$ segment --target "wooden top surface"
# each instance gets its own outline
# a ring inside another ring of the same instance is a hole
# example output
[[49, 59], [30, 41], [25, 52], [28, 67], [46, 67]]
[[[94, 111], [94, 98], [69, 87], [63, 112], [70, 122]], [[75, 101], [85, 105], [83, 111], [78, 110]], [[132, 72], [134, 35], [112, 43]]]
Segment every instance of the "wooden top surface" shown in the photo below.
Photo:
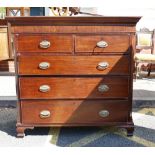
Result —
[[134, 17], [136, 16], [130, 17], [122, 17], [106, 16], [100, 17], [102, 16], [89, 17], [84, 16], [64, 17], [55, 17], [37, 16], [32, 16], [28, 17], [6, 17], [6, 20], [9, 22], [13, 25], [61, 25], [84, 25], [82, 24], [89, 25], [93, 24], [98, 25], [111, 25], [115, 24], [120, 25], [136, 25], [136, 24], [140, 19], [142, 17]]

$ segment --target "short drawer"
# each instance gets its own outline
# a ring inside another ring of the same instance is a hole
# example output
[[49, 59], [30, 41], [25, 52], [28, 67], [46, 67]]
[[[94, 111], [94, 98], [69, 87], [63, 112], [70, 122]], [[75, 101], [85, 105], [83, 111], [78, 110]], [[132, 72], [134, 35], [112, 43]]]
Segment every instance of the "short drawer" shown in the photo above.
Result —
[[116, 53], [127, 53], [129, 51], [130, 43], [130, 36], [128, 35], [106, 35], [102, 34], [104, 35], [86, 35], [88, 36], [84, 35], [77, 35], [75, 39], [75, 52], [79, 52], [100, 53], [107, 53], [111, 52]]
[[19, 78], [20, 94], [20, 98], [23, 99], [57, 99], [61, 98], [65, 99], [70, 98], [68, 99], [81, 98], [86, 98], [90, 99], [101, 98], [127, 98], [128, 96], [128, 85], [129, 81], [128, 77], [117, 77], [111, 76], [113, 77], [91, 77], [93, 78], [87, 77], [32, 77], [23, 77]]
[[128, 75], [129, 73], [129, 69], [130, 65], [129, 63], [130, 59], [128, 55], [117, 55], [97, 56], [45, 56], [37, 55], [35, 56], [19, 56], [18, 59], [19, 64], [18, 68], [20, 76], [21, 75], [80, 75], [103, 75], [107, 74], [114, 75]]
[[90, 124], [94, 125], [98, 123], [102, 123], [107, 122], [126, 122], [128, 118], [128, 101], [120, 101], [88, 100], [50, 100], [46, 101], [22, 101], [21, 104], [21, 109], [22, 123], [27, 124], [47, 124], [51, 123], [56, 124], [60, 124], [64, 125], [78, 123], [77, 125], [84, 123], [85, 126], [90, 123]]
[[72, 35], [64, 35], [44, 34], [19, 34], [15, 36], [16, 50], [18, 52], [53, 52], [68, 53], [72, 53], [73, 49], [73, 40]]

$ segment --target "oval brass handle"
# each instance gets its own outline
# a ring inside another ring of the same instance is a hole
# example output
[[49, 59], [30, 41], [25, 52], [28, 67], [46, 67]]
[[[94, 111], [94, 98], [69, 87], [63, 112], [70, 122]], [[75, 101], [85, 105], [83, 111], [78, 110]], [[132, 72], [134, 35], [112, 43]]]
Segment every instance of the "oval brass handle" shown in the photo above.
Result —
[[40, 45], [41, 48], [46, 49], [50, 47], [51, 43], [49, 41], [45, 40], [41, 41], [39, 45]]
[[40, 118], [46, 118], [50, 117], [51, 114], [50, 111], [46, 110], [44, 110], [40, 112]]
[[109, 112], [108, 110], [103, 110], [99, 111], [99, 116], [104, 117], [108, 117], [110, 113]]
[[98, 63], [97, 69], [101, 71], [104, 70], [109, 67], [109, 63], [107, 62], [102, 62]]
[[46, 62], [43, 62], [39, 63], [39, 68], [43, 70], [48, 69], [50, 67], [50, 63]]
[[48, 92], [50, 90], [50, 86], [46, 85], [41, 85], [39, 88], [40, 92]]
[[97, 42], [97, 47], [102, 48], [104, 48], [108, 46], [108, 43], [105, 41], [101, 41]]
[[107, 92], [109, 89], [108, 85], [102, 84], [98, 86], [98, 91], [102, 93], [105, 92]]

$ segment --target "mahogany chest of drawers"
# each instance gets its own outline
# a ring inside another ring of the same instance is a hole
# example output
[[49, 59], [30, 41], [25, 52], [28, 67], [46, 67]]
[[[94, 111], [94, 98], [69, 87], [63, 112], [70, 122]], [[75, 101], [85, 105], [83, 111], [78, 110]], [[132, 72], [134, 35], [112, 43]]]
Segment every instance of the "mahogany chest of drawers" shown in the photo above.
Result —
[[28, 128], [48, 126], [102, 126], [113, 125], [119, 127], [123, 127], [127, 129], [127, 135], [132, 136], [134, 129], [134, 125], [132, 119], [132, 97], [133, 63], [133, 57], [135, 45], [135, 25], [141, 17], [7, 17], [8, 25], [14, 41], [16, 76], [18, 103], [17, 136], [22, 138], [24, 135], [24, 130]]

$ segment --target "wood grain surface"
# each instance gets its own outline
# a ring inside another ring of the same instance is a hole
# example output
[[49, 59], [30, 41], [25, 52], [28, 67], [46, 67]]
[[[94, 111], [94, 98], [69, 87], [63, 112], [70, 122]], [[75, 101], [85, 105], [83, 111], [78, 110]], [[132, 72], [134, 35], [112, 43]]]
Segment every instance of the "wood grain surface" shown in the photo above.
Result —
[[[53, 99], [57, 99], [61, 98], [63, 99], [68, 98], [72, 99], [77, 98], [87, 98], [91, 99], [100, 98], [127, 98], [128, 96], [128, 85], [129, 79], [126, 77], [88, 77], [83, 78], [77, 77], [73, 78], [69, 77], [56, 77], [58, 78], [51, 77], [47, 78], [45, 77], [41, 78], [37, 77], [33, 78], [29, 77], [21, 77], [23, 78], [19, 78], [20, 92], [20, 98], [23, 99], [44, 99], [48, 98]], [[103, 84], [109, 86], [109, 90], [105, 92], [100, 92], [98, 91], [98, 87]], [[42, 92], [38, 89], [43, 85], [48, 85], [51, 89], [47, 92]]]
[[[107, 122], [123, 122], [127, 121], [128, 113], [128, 102], [126, 101], [116, 101], [96, 100], [52, 100], [48, 101], [22, 101], [21, 103], [22, 117], [22, 123], [27, 124], [49, 124], [53, 123], [54, 124], [62, 124], [62, 125], [74, 123], [80, 124], [85, 123], [85, 125], [88, 124], [98, 123], [101, 124]], [[49, 118], [40, 118], [40, 112], [44, 110], [47, 110], [51, 113]], [[99, 114], [100, 110], [101, 112], [102, 110], [106, 110], [109, 112], [109, 116], [105, 117], [101, 117]]]
[[[130, 67], [129, 62], [129, 56], [127, 55], [120, 55], [92, 56], [60, 56], [40, 55], [38, 54], [33, 56], [29, 56], [28, 54], [26, 55], [22, 55], [18, 57], [18, 70], [20, 75], [107, 75], [105, 74], [112, 75], [129, 75], [129, 71]], [[98, 67], [100, 62], [105, 62], [109, 64], [108, 67], [102, 70], [99, 70]], [[45, 69], [40, 69], [38, 64], [42, 63], [43, 62], [49, 63], [49, 68]]]

